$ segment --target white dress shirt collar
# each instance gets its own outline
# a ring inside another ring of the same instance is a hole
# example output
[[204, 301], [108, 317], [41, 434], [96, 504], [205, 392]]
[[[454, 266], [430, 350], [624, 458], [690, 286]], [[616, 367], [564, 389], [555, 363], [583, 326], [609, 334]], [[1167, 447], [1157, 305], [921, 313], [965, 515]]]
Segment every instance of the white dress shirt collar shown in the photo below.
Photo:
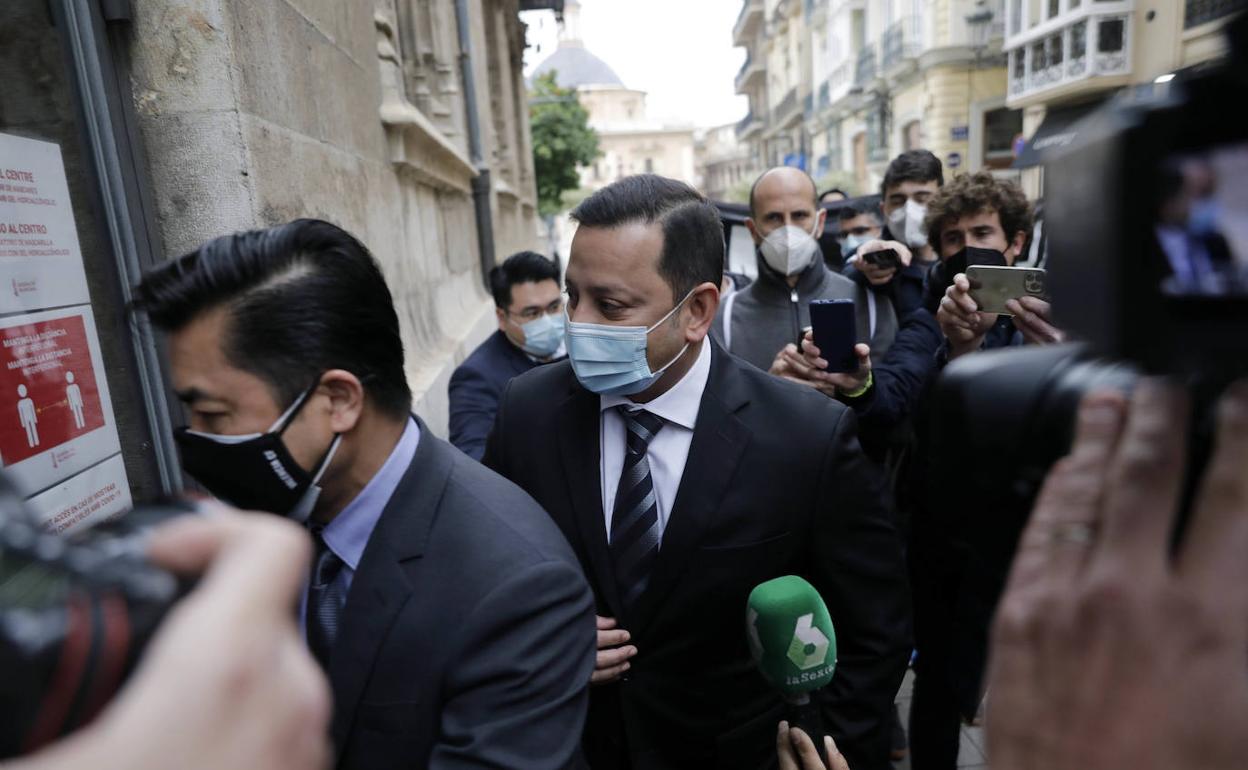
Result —
[[694, 429], [704, 390], [709, 379], [711, 359], [711, 343], [704, 337], [697, 358], [689, 370], [679, 381], [663, 394], [644, 404], [636, 403], [626, 396], [614, 395], [600, 395], [600, 412], [621, 405], [641, 408], [662, 418], [669, 423], [679, 425], [689, 430]]

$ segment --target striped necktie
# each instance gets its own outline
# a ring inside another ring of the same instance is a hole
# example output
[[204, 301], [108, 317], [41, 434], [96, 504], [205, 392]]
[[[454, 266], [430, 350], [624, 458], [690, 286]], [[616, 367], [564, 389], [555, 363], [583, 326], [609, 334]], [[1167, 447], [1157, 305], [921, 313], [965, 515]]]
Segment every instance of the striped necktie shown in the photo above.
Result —
[[323, 667], [328, 668], [329, 656], [338, 632], [340, 616], [345, 602], [345, 590], [343, 582], [338, 579], [344, 564], [323, 539], [323, 528], [319, 526], [311, 529], [315, 544], [315, 553], [311, 577], [307, 593], [306, 622], [307, 637], [310, 650]]
[[625, 455], [620, 479], [616, 492], [611, 525], [610, 549], [616, 581], [624, 606], [629, 608], [644, 590], [659, 549], [661, 533], [656, 496], [647, 458], [647, 446], [664, 424], [662, 418], [639, 409], [632, 410], [623, 405], [616, 407], [626, 424]]

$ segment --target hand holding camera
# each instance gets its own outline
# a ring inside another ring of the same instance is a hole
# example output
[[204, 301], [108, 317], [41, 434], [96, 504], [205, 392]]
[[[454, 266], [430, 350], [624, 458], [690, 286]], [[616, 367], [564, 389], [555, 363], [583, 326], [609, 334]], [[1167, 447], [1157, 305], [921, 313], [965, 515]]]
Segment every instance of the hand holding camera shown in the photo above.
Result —
[[897, 241], [872, 240], [862, 245], [853, 260], [853, 264], [867, 279], [874, 286], [883, 286], [891, 281], [900, 267], [908, 267], [912, 261], [912, 254], [908, 247]]
[[853, 352], [857, 359], [857, 368], [848, 372], [828, 372], [829, 362], [821, 357], [821, 349], [814, 344], [813, 330], [807, 330], [802, 341], [801, 353], [792, 343], [779, 352], [770, 369], [770, 373], [800, 384], [812, 387], [830, 397], [847, 394], [858, 394], [865, 387], [872, 370], [869, 346], [861, 343], [853, 345]]
[[1050, 322], [1051, 306], [1049, 302], [1032, 296], [1024, 296], [1006, 301], [1006, 307], [1013, 316], [1015, 326], [1029, 344], [1059, 344], [1065, 341], [1065, 334]]
[[978, 305], [971, 296], [971, 282], [964, 273], [958, 273], [942, 298], [937, 313], [937, 319], [942, 331], [950, 343], [950, 360], [981, 347], [985, 334], [997, 323], [998, 314], [980, 312]]
[[308, 653], [292, 611], [307, 571], [311, 543], [296, 525], [273, 516], [240, 514], [217, 504], [200, 503], [208, 515], [178, 518], [152, 532], [147, 554], [154, 566], [184, 576], [203, 574], [196, 588], [169, 611], [129, 682], [96, 721], [40, 752], [4, 766], [6, 770], [62, 770], [88, 766], [105, 770], [155, 770], [172, 766], [193, 770], [228, 767], [324, 768], [332, 757], [327, 736], [331, 702], [326, 678]]
[[857, 394], [865, 387], [872, 370], [871, 351], [868, 345], [860, 343], [853, 346], [853, 351], [857, 359], [857, 368], [847, 372], [828, 372], [829, 362], [822, 357], [820, 348], [814, 343], [813, 332], [807, 332], [802, 342], [802, 360], [820, 380], [832, 385], [839, 394]]
[[988, 747], [994, 769], [1092, 767], [1107, 770], [1157, 770], [1180, 767], [1218, 770], [1242, 767], [1248, 748], [1248, 674], [1244, 652], [1248, 640], [1248, 566], [1248, 475], [1248, 380], [1232, 386], [1219, 404], [1216, 449], [1201, 479], [1180, 546], [1171, 548], [1176, 515], [1183, 499], [1188, 401], [1176, 387], [1146, 380], [1136, 387], [1129, 406], [1118, 392], [1097, 391], [1082, 402], [1072, 452], [1050, 474], [1023, 537], [995, 625], [989, 684]]
[[[770, 368], [769, 373], [798, 384], [813, 388], [833, 399], [836, 395], [836, 386], [828, 380], [829, 375], [812, 364], [798, 349], [796, 345], [790, 343], [778, 353]], [[806, 331], [808, 339], [811, 332]]]

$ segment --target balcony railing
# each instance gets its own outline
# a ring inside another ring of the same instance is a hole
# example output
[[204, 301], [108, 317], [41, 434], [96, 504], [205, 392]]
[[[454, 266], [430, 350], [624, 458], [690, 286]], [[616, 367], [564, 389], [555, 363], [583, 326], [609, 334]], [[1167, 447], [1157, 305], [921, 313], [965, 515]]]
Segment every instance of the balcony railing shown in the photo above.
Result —
[[828, 79], [829, 93], [829, 103], [834, 104], [847, 95], [853, 83], [854, 62], [845, 61], [833, 69]]
[[782, 125], [798, 111], [798, 98], [796, 88], [789, 90], [785, 97], [779, 102], [773, 111], [773, 125]]
[[738, 140], [742, 140], [748, 135], [753, 133], [762, 127], [761, 122], [751, 109], [744, 118], [737, 123], [735, 129], [735, 133]]
[[888, 72], [905, 61], [912, 59], [918, 55], [922, 46], [922, 18], [916, 15], [908, 15], [890, 25], [881, 38], [881, 70]]
[[877, 63], [875, 46], [871, 43], [863, 46], [858, 55], [855, 68], [853, 83], [855, 87], [862, 88], [872, 83], [877, 78]]
[[745, 117], [736, 124], [736, 133], [739, 135], [748, 128], [749, 124], [755, 121], [754, 111], [750, 110]]
[[1127, 14], [1094, 14], [1079, 19], [1042, 37], [1031, 40], [1009, 51], [1009, 97], [1016, 99], [1085, 79], [1125, 75], [1131, 73], [1131, 16]]
[[756, 15], [761, 19], [764, 12], [763, 0], [743, 0], [741, 9], [733, 27], [733, 41], [738, 45], [744, 45], [749, 41], [745, 40], [748, 31], [752, 29], [756, 20], [752, 17]]
[[763, 72], [763, 60], [756, 61], [753, 54], [746, 54], [744, 63], [736, 74], [736, 79], [734, 83], [738, 92], [744, 91], [746, 86], [750, 85], [750, 81]]

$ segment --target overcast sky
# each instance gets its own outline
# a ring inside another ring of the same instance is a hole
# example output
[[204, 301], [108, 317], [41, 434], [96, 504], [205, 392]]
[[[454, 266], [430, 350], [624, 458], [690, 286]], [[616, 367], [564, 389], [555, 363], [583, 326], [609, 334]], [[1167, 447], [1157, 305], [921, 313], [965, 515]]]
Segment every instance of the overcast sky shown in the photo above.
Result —
[[[731, 31], [741, 7], [741, 0], [582, 0], [581, 27], [586, 47], [606, 62], [629, 88], [648, 91], [647, 104], [651, 119], [694, 124], [701, 128], [735, 122], [743, 118], [748, 108], [746, 98], [734, 94], [734, 79], [745, 57], [744, 49], [733, 47]], [[558, 40], [552, 11], [521, 13], [529, 28], [529, 47], [525, 61], [525, 75], [554, 50]]]

